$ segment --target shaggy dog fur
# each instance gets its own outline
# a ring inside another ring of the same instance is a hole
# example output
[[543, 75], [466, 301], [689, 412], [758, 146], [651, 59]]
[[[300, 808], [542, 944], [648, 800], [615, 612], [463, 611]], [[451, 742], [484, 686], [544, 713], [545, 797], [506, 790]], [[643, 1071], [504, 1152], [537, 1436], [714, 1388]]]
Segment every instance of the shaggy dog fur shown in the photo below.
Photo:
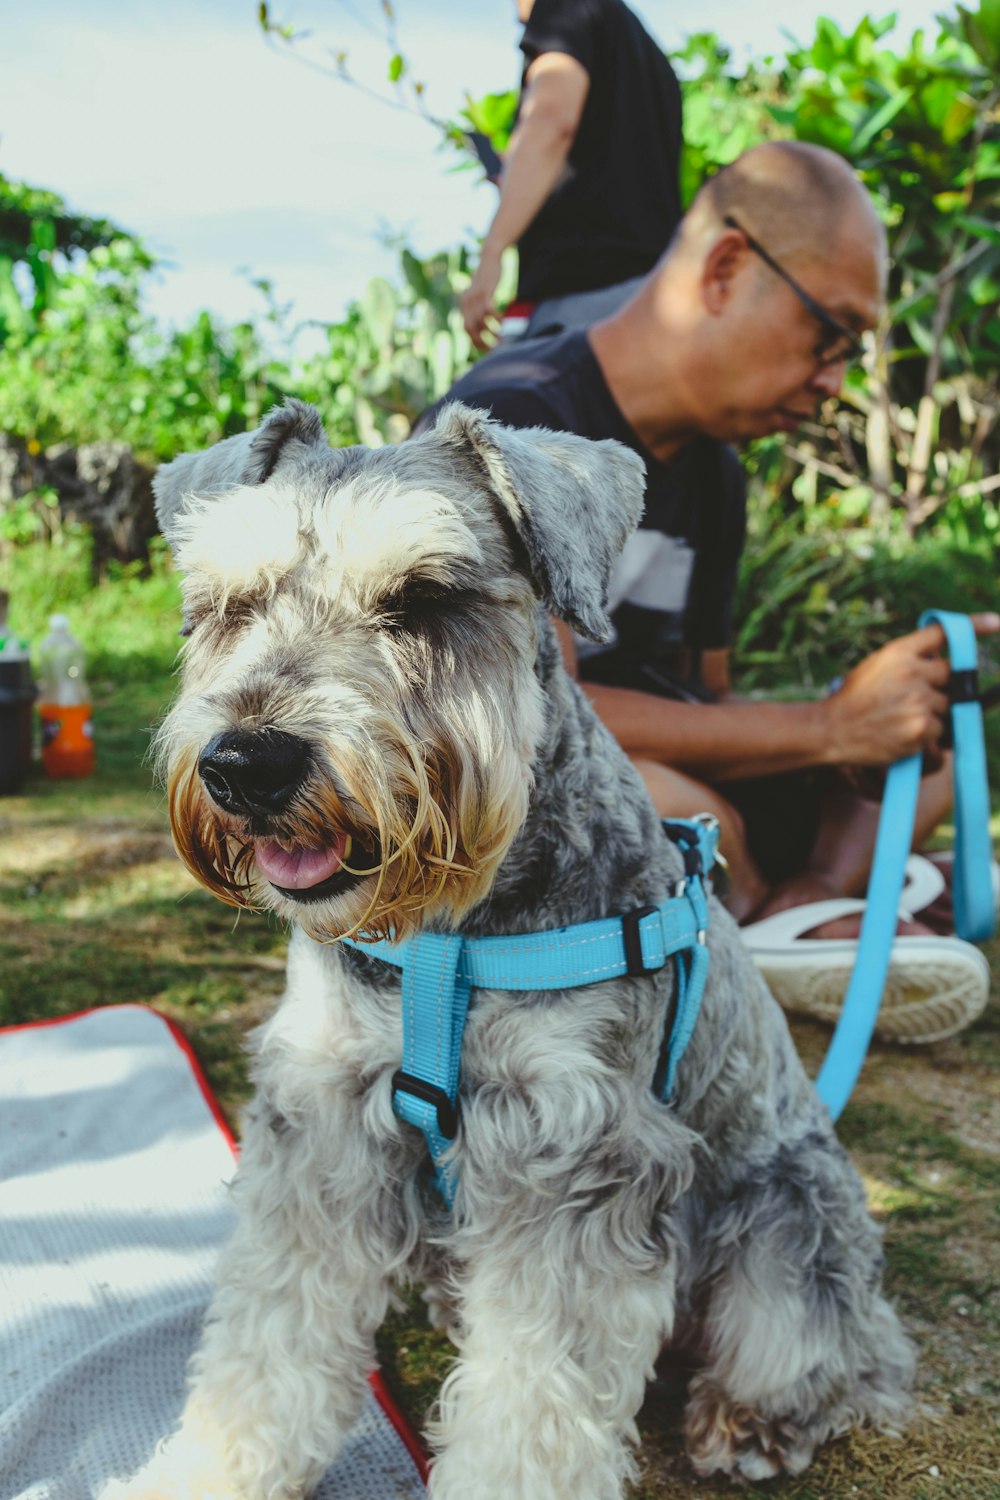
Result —
[[725, 911], [712, 901], [708, 993], [670, 1105], [649, 1087], [674, 996], [672, 969], [561, 992], [474, 992], [461, 1068], [457, 1208], [447, 1214], [427, 1178], [424, 1139], [393, 1113], [390, 1079], [401, 1062], [400, 973], [336, 939], [431, 929], [478, 934], [532, 932], [616, 914], [666, 898], [682, 869], [630, 764], [562, 669], [549, 611], [596, 639], [608, 633], [602, 604], [611, 564], [641, 512], [642, 465], [622, 447], [538, 431], [514, 432], [456, 405], [432, 432], [397, 448], [331, 451], [314, 411], [291, 401], [257, 431], [169, 465], [156, 481], [160, 521], [183, 571], [189, 634], [181, 695], [162, 728], [160, 748], [177, 847], [196, 876], [227, 902], [271, 909], [294, 924], [286, 999], [256, 1037], [256, 1086], [236, 1188], [240, 1224], [225, 1256], [181, 1427], [128, 1494], [275, 1500], [309, 1493], [358, 1415], [378, 1329], [397, 1282], [426, 1280], [459, 1350], [432, 1428], [434, 1500], [616, 1500], [635, 1468], [635, 1417], [655, 1361], [665, 1346], [694, 1362], [685, 1431], [694, 1470], [756, 1479], [806, 1467], [817, 1444], [859, 1422], [896, 1425], [905, 1417], [912, 1351], [880, 1290], [881, 1251], [860, 1184], [796, 1055], [786, 1028]]

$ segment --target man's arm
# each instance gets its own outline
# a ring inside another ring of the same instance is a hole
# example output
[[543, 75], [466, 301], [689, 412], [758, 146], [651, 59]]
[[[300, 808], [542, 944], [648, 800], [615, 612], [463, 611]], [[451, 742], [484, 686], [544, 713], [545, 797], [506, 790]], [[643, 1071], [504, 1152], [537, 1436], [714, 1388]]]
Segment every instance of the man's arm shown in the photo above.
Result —
[[656, 762], [713, 784], [826, 764], [831, 739], [825, 731], [823, 703], [764, 704], [738, 701], [701, 705], [661, 698], [634, 690], [595, 683], [580, 682], [600, 717], [629, 756]]
[[[838, 692], [816, 702], [772, 703], [734, 701], [702, 706], [666, 700], [632, 690], [581, 682], [603, 721], [631, 756], [649, 759], [692, 775], [705, 782], [716, 783], [826, 765], [883, 766], [923, 750], [929, 771], [940, 763], [939, 741], [948, 704], [946, 691], [950, 666], [941, 654], [945, 643], [942, 628], [932, 625], [900, 638], [868, 657], [848, 674]], [[973, 616], [979, 634], [994, 633], [1000, 625], [996, 615]], [[571, 651], [570, 670], [575, 675], [575, 650], [570, 632], [560, 629], [564, 652]]]
[[497, 315], [493, 300], [499, 279], [503, 251], [518, 241], [554, 188], [569, 156], [586, 100], [590, 81], [587, 71], [573, 56], [551, 51], [535, 58], [528, 68], [518, 124], [510, 139], [500, 185], [500, 202], [484, 240], [479, 265], [460, 303], [466, 329], [478, 349], [489, 347], [484, 335]]

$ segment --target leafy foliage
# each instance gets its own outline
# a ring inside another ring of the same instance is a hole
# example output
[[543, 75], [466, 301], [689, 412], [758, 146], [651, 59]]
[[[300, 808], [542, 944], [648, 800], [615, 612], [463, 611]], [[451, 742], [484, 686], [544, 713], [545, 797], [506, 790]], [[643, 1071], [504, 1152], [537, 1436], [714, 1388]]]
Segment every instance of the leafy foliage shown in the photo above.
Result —
[[684, 146], [681, 162], [681, 198], [687, 206], [705, 179], [755, 144], [787, 134], [777, 123], [772, 112], [782, 97], [782, 78], [765, 64], [750, 63], [742, 76], [730, 72], [730, 51], [714, 33], [701, 32], [690, 35], [684, 47], [670, 58], [681, 81], [683, 100]]
[[442, 395], [470, 363], [474, 352], [456, 305], [456, 294], [467, 285], [471, 275], [468, 250], [461, 248], [420, 260], [404, 247], [401, 251], [402, 286], [396, 287], [384, 278], [373, 278], [361, 299], [350, 306], [346, 319], [326, 329], [327, 349], [304, 367], [296, 392], [320, 407], [332, 442], [362, 442], [375, 445], [404, 439], [419, 414]]
[[189, 327], [163, 335], [141, 308], [141, 287], [151, 263], [141, 245], [128, 235], [117, 235], [56, 272], [43, 309], [30, 322], [11, 329], [0, 353], [0, 427], [44, 448], [58, 442], [75, 443], [113, 437], [127, 442], [144, 458], [165, 459], [186, 448], [199, 447], [254, 424], [282, 393], [286, 369], [267, 354], [259, 330], [249, 323], [227, 328], [207, 313], [200, 313]]
[[908, 51], [898, 55], [878, 45], [888, 23], [863, 20], [851, 35], [842, 35], [831, 21], [820, 20], [813, 46], [790, 53], [783, 72], [787, 102], [771, 111], [800, 138], [840, 151], [854, 163], [878, 205], [889, 232], [892, 269], [890, 319], [869, 361], [865, 381], [854, 385], [827, 437], [839, 447], [847, 477], [827, 475], [846, 489], [864, 481], [877, 515], [898, 506], [911, 533], [949, 505], [957, 521], [967, 500], [979, 507], [981, 521], [996, 530], [996, 506], [982, 504], [981, 480], [996, 473], [1000, 451], [995, 411], [1000, 367], [1000, 119], [997, 74], [1000, 63], [1000, 37], [991, 30], [997, 0], [986, 0], [977, 16], [960, 10], [931, 45], [918, 31]]
[[[59, 265], [76, 252], [88, 253], [109, 244], [123, 232], [109, 221], [72, 214], [56, 193], [7, 178], [0, 172], [0, 345], [11, 331], [37, 331], [39, 317], [51, 303], [59, 283]], [[31, 281], [31, 298], [27, 303], [18, 292], [15, 273], [17, 267], [25, 267]], [[143, 255], [145, 269], [152, 265], [151, 259]]]

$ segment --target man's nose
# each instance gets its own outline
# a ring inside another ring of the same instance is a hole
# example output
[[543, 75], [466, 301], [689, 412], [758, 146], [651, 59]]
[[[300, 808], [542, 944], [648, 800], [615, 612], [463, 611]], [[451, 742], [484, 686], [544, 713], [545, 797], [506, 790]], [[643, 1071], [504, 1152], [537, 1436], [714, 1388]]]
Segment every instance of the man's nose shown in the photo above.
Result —
[[848, 361], [844, 359], [831, 364], [819, 366], [815, 371], [809, 383], [811, 389], [826, 399], [837, 395], [841, 389]]

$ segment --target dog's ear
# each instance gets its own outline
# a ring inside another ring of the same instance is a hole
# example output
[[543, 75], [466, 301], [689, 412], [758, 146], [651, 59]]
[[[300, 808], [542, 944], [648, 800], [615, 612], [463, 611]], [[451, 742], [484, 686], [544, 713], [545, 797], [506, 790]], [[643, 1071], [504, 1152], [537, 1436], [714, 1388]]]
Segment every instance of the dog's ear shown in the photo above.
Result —
[[431, 435], [471, 459], [510, 518], [522, 544], [538, 591], [550, 610], [582, 634], [596, 641], [607, 641], [613, 633], [605, 610], [611, 568], [641, 516], [646, 473], [641, 458], [622, 444], [610, 440], [594, 441], [541, 428], [515, 429], [501, 425], [480, 411], [456, 403], [444, 408]]
[[242, 434], [223, 440], [204, 453], [182, 455], [159, 469], [153, 480], [156, 513], [161, 532], [173, 546], [176, 538], [177, 523], [184, 510], [187, 497], [192, 494], [202, 496], [225, 492], [239, 486], [263, 484], [283, 465], [293, 460], [306, 458], [317, 447], [328, 447], [321, 420], [315, 408], [294, 398], [288, 398], [282, 407], [274, 408], [255, 432]]

